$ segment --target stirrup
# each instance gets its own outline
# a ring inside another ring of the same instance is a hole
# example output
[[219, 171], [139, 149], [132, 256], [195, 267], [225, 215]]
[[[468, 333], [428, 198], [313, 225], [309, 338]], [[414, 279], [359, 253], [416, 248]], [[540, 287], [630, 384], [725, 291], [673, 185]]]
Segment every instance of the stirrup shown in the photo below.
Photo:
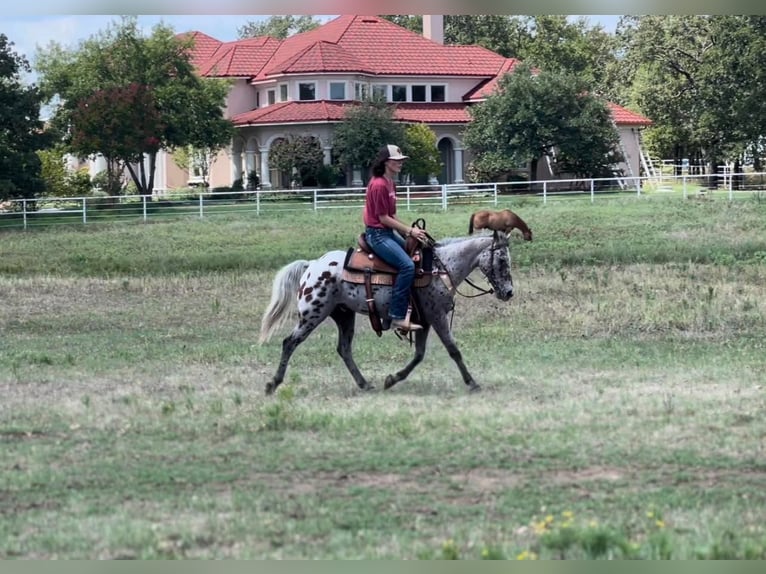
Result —
[[424, 327], [416, 323], [411, 323], [411, 317], [412, 307], [408, 305], [406, 316], [402, 319], [394, 319], [391, 323], [391, 327], [396, 330], [404, 333], [408, 333], [414, 331], [420, 330]]

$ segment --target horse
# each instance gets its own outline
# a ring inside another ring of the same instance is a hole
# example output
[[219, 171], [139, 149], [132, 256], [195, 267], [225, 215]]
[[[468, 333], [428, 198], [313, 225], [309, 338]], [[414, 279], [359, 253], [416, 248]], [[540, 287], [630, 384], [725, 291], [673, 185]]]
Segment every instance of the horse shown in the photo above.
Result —
[[505, 209], [500, 211], [485, 210], [477, 211], [470, 216], [468, 233], [471, 234], [476, 230], [483, 229], [489, 229], [503, 232], [509, 234], [515, 227], [521, 231], [525, 241], [532, 241], [532, 231], [520, 217], [509, 209]]
[[[264, 344], [279, 327], [290, 321], [292, 305], [297, 294], [298, 321], [289, 335], [283, 340], [281, 357], [274, 377], [266, 386], [266, 394], [272, 394], [283, 381], [290, 358], [298, 345], [306, 339], [316, 327], [330, 316], [338, 327], [337, 351], [360, 390], [370, 390], [374, 388], [361, 373], [352, 356], [352, 346], [356, 314], [369, 315], [365, 286], [344, 281], [341, 274], [347, 252], [335, 249], [314, 260], [297, 260], [282, 267], [275, 275], [270, 302], [262, 318], [259, 342]], [[454, 308], [454, 297], [459, 286], [476, 267], [484, 274], [492, 289], [485, 293], [492, 293], [501, 301], [508, 301], [513, 295], [509, 241], [506, 235], [496, 232], [468, 237], [445, 239], [433, 245], [434, 268], [428, 285], [413, 289], [415, 308], [418, 313], [417, 321], [424, 328], [415, 332], [415, 355], [403, 369], [386, 377], [384, 384], [386, 390], [405, 379], [423, 359], [430, 330], [434, 330], [456, 364], [469, 391], [479, 391], [480, 386], [469, 373], [451, 332], [448, 315]], [[380, 316], [387, 318], [386, 329], [390, 326], [388, 311], [392, 288], [388, 286], [374, 286], [373, 296]]]

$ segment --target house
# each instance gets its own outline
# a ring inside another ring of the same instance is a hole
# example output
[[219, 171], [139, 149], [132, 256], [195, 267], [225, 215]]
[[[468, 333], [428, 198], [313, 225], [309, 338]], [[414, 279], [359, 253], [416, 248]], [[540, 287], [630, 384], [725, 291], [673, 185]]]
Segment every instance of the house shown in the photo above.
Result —
[[[334, 126], [343, 120], [345, 106], [370, 94], [381, 94], [395, 106], [395, 120], [425, 123], [435, 132], [443, 166], [441, 174], [433, 174], [439, 183], [463, 183], [469, 158], [461, 139], [462, 128], [470, 121], [468, 107], [481, 103], [492, 92], [503, 75], [512, 71], [520, 61], [502, 56], [480, 46], [443, 45], [443, 16], [424, 16], [424, 35], [419, 35], [377, 16], [342, 15], [317, 28], [282, 40], [267, 37], [221, 42], [200, 32], [182, 34], [194, 38], [193, 63], [203, 77], [231, 79], [233, 84], [226, 103], [226, 117], [231, 118], [239, 131], [230, 148], [221, 153], [212, 166], [209, 179], [212, 186], [230, 185], [256, 171], [262, 188], [286, 187], [285, 177], [269, 166], [269, 150], [276, 141], [288, 134], [313, 136], [320, 143], [326, 164], [331, 164]], [[650, 120], [614, 104], [610, 104], [627, 162], [620, 167], [626, 175], [639, 175], [640, 129], [650, 124]], [[194, 175], [181, 170], [166, 153], [158, 158], [155, 188], [164, 189], [186, 186], [194, 181]], [[538, 179], [552, 178], [548, 165], [540, 161]], [[362, 185], [362, 174], [356, 170], [348, 184]]]

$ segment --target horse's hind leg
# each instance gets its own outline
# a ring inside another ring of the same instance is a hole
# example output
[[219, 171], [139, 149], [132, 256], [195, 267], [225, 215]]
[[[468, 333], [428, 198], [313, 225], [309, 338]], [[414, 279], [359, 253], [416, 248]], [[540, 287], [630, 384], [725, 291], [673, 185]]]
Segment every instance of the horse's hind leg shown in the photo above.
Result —
[[302, 343], [321, 322], [321, 320], [313, 319], [306, 319], [302, 317], [299, 322], [290, 335], [283, 340], [282, 347], [282, 352], [278, 368], [271, 382], [268, 383], [265, 390], [266, 394], [272, 394], [282, 382], [291, 356], [300, 343]]
[[335, 321], [338, 327], [338, 339], [337, 352], [340, 355], [359, 388], [363, 390], [371, 390], [375, 387], [368, 383], [358, 368], [352, 356], [352, 343], [354, 334], [355, 320], [355, 313], [348, 309], [337, 307], [331, 314], [332, 319]]
[[397, 383], [405, 379], [418, 364], [423, 360], [425, 353], [427, 337], [431, 327], [425, 323], [422, 330], [416, 331], [415, 336], [415, 354], [412, 360], [400, 371], [393, 375], [388, 375], [385, 380], [384, 389], [389, 389]]
[[463, 361], [461, 352], [459, 350], [450, 330], [446, 314], [433, 322], [433, 326], [434, 330], [444, 345], [450, 356], [456, 363], [465, 383], [471, 392], [479, 391], [481, 389], [480, 385], [476, 382], [468, 371]]

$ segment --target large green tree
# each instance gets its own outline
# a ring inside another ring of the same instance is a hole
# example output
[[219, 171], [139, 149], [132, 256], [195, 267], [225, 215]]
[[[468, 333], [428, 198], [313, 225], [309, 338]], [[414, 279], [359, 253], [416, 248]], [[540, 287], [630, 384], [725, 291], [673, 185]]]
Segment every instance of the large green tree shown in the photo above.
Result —
[[238, 34], [241, 39], [265, 36], [270, 36], [279, 39], [284, 39], [294, 34], [304, 32], [318, 27], [320, 23], [314, 16], [306, 15], [275, 15], [262, 22], [250, 21], [238, 28]]
[[[231, 123], [223, 117], [223, 108], [228, 90], [228, 82], [201, 78], [196, 74], [190, 59], [190, 40], [182, 40], [166, 25], [155, 26], [150, 36], [146, 37], [140, 32], [135, 17], [124, 17], [103, 31], [80, 44], [77, 49], [67, 50], [54, 43], [46, 49], [38, 51], [36, 67], [41, 77], [41, 87], [49, 101], [58, 102], [53, 121], [73, 150], [80, 153], [103, 153], [109, 160], [125, 162], [140, 194], [152, 193], [157, 151], [188, 145], [220, 149], [230, 139]], [[111, 142], [103, 136], [108, 125]], [[109, 106], [108, 97], [114, 97], [114, 106]]]
[[433, 176], [439, 174], [441, 170], [441, 162], [439, 152], [437, 148], [437, 137], [434, 131], [425, 124], [409, 124], [405, 129], [405, 138], [402, 147], [409, 159], [403, 165], [402, 173], [411, 176], [418, 185], [428, 183], [429, 176]]
[[269, 152], [269, 162], [270, 166], [290, 175], [293, 183], [299, 185], [317, 185], [319, 175], [322, 170], [324, 156], [320, 143], [315, 137], [308, 135], [290, 135], [285, 138], [281, 139], [274, 143]]
[[37, 88], [33, 85], [27, 85], [22, 81], [21, 74], [30, 71], [30, 67], [26, 59], [12, 50], [13, 45], [4, 34], [0, 33], [0, 199], [31, 197], [43, 190], [44, 185], [41, 176], [41, 163], [36, 151], [45, 147], [46, 139], [43, 133], [43, 125], [39, 118], [42, 99]]
[[499, 83], [498, 90], [484, 102], [471, 108], [472, 122], [468, 124], [464, 133], [464, 142], [477, 157], [479, 171], [508, 171], [521, 164], [530, 163], [530, 179], [535, 179], [538, 160], [547, 156], [555, 170], [583, 177], [596, 177], [610, 173], [611, 165], [621, 159], [618, 149], [619, 137], [605, 102], [587, 91], [587, 83], [574, 75], [541, 72], [535, 76], [527, 65], [521, 65], [514, 72], [503, 77]]
[[350, 104], [345, 107], [344, 121], [337, 126], [334, 133], [334, 142], [333, 146], [336, 151], [340, 165], [349, 168], [361, 168], [365, 179], [370, 166], [381, 146], [388, 144], [396, 144], [404, 141], [404, 126], [394, 120], [394, 108], [381, 99], [370, 98], [357, 104]]
[[618, 29], [624, 52], [623, 65], [633, 87], [628, 98], [644, 113], [653, 119], [654, 125], [647, 133], [654, 153], [662, 157], [699, 157], [707, 163], [711, 173], [722, 160], [738, 156], [745, 148], [758, 142], [766, 130], [766, 19], [761, 16], [689, 16], [647, 16], [623, 18]]

